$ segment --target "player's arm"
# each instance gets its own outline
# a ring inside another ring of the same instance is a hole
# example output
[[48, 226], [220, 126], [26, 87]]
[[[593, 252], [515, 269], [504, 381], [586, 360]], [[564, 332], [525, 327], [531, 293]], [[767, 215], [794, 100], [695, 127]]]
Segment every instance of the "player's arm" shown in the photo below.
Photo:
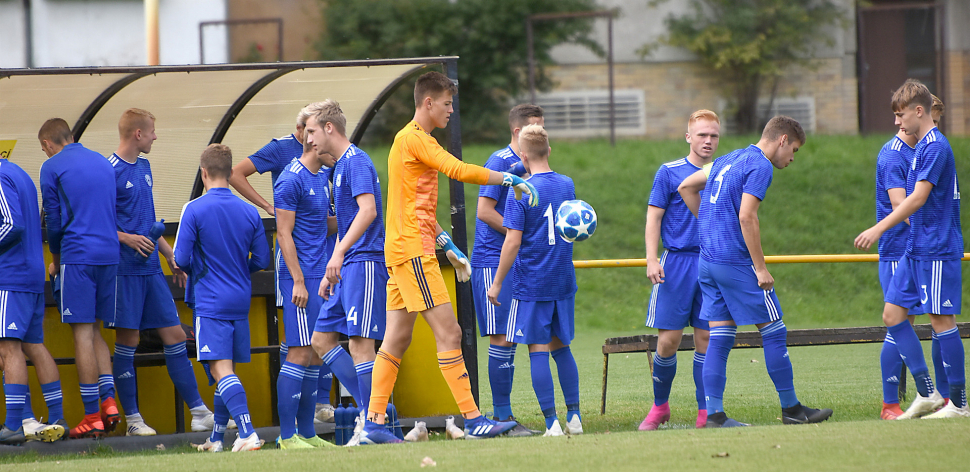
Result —
[[3, 178], [0, 182], [0, 253], [4, 252], [9, 247], [20, 241], [22, 235], [25, 228], [25, 222], [24, 217], [21, 213], [20, 208], [19, 196], [16, 188], [11, 180]]
[[333, 234], [337, 233], [338, 229], [337, 218], [336, 216], [328, 216], [327, 222], [328, 232], [328, 237]]
[[765, 290], [772, 290], [774, 281], [767, 269], [760, 236], [760, 225], [757, 214], [761, 200], [753, 194], [743, 193], [738, 216], [743, 237], [757, 275], [759, 287]]
[[854, 242], [855, 247], [861, 250], [868, 250], [872, 245], [876, 243], [884, 232], [909, 218], [911, 216], [925, 204], [934, 185], [925, 179], [917, 182], [912, 193], [908, 196], [888, 215], [882, 220], [873, 226], [858, 235]]
[[271, 257], [264, 226], [257, 213], [252, 213], [253, 227], [253, 233], [250, 245], [250, 256], [248, 262], [248, 268], [251, 273], [263, 270], [267, 268], [271, 261]]
[[179, 267], [174, 258], [174, 252], [172, 248], [164, 237], [160, 237], [158, 240], [159, 253], [164, 257], [172, 273], [173, 281], [180, 287], [184, 288], [185, 286], [187, 275]]
[[[904, 188], [891, 188], [886, 190], [888, 197], [889, 197], [892, 209], [894, 210], [904, 201], [906, 197]], [[908, 217], [905, 222], [908, 226], [910, 223]]]
[[499, 264], [492, 284], [487, 293], [487, 297], [492, 304], [496, 305], [500, 305], [498, 298], [501, 291], [504, 280], [511, 268], [519, 252], [523, 232], [521, 230], [507, 229], [505, 240], [501, 252]]
[[486, 223], [492, 229], [502, 234], [506, 234], [506, 229], [502, 224], [502, 216], [495, 209], [497, 202], [495, 199], [488, 197], [480, 196], [478, 199], [477, 210], [476, 215], [478, 219]]
[[708, 170], [699, 170], [682, 181], [677, 190], [686, 205], [695, 217], [697, 217], [701, 200], [700, 193], [706, 186]]
[[61, 225], [60, 205], [57, 187], [57, 178], [54, 172], [49, 169], [42, 166], [40, 176], [40, 184], [42, 196], [42, 204], [45, 214], [45, 221], [48, 243], [48, 248], [52, 255], [55, 272], [59, 273], [60, 269], [60, 248], [63, 235], [63, 229]]
[[305, 307], [308, 299], [308, 292], [305, 286], [304, 276], [300, 267], [297, 253], [293, 239], [292, 234], [295, 224], [295, 211], [276, 208], [277, 234], [277, 242], [289, 272], [293, 281], [292, 301], [296, 306], [301, 308]]
[[178, 267], [185, 271], [191, 271], [192, 252], [197, 239], [197, 231], [195, 224], [194, 212], [186, 205], [183, 209], [176, 236], [176, 242], [173, 251], [173, 257]]
[[658, 257], [661, 224], [665, 209], [652, 205], [648, 205], [646, 217], [645, 234], [645, 238], [647, 269], [647, 274], [652, 284], [664, 283], [664, 271], [659, 262]]
[[340, 273], [344, 258], [347, 252], [363, 235], [367, 229], [376, 218], [377, 214], [376, 200], [374, 194], [368, 193], [363, 193], [356, 196], [355, 199], [358, 206], [358, 211], [343, 237], [339, 239], [326, 268], [326, 280], [335, 285], [340, 279]]
[[274, 207], [265, 200], [255, 189], [248, 180], [249, 176], [257, 172], [255, 165], [249, 157], [241, 161], [233, 167], [229, 180], [229, 184], [241, 195], [258, 207], [262, 209], [271, 215], [274, 215]]
[[132, 248], [142, 256], [147, 258], [154, 250], [155, 244], [147, 237], [142, 235], [125, 233], [121, 231], [117, 231], [119, 242]]

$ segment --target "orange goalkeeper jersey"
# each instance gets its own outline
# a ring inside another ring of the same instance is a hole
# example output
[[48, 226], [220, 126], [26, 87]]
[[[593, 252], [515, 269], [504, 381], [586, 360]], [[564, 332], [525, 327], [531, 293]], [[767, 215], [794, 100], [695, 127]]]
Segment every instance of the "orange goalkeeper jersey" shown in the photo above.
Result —
[[386, 213], [385, 264], [389, 267], [397, 266], [422, 255], [435, 253], [436, 223], [436, 211], [438, 195], [438, 170], [453, 179], [468, 183], [483, 185], [487, 183], [490, 171], [482, 167], [462, 162], [443, 149], [438, 142], [415, 121], [411, 122], [398, 132], [391, 147], [388, 159], [388, 200]]

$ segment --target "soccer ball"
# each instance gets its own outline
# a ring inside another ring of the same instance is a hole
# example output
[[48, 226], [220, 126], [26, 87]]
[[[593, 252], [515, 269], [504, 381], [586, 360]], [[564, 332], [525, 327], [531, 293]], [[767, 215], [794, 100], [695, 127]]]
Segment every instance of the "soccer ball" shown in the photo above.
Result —
[[562, 239], [568, 242], [583, 241], [589, 238], [595, 231], [597, 224], [597, 217], [593, 208], [587, 202], [580, 200], [570, 200], [562, 203], [559, 207], [556, 214], [556, 232]]

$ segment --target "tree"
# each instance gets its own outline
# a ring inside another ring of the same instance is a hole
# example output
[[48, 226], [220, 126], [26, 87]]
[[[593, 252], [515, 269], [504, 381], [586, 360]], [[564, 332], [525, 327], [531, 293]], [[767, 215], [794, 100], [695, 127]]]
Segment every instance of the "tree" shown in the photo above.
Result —
[[[459, 88], [464, 137], [475, 140], [494, 139], [507, 137], [507, 112], [512, 102], [523, 95], [528, 86], [525, 33], [525, 21], [528, 14], [595, 10], [594, 0], [534, 0], [527, 2], [515, 0], [322, 0], [326, 28], [316, 46], [321, 58], [325, 60], [459, 55]], [[566, 42], [584, 43], [600, 53], [599, 47], [589, 38], [591, 23], [588, 19], [536, 23], [534, 33], [535, 56], [537, 63], [537, 87], [546, 91], [552, 83], [544, 67], [552, 63], [549, 52], [553, 46]], [[406, 120], [414, 110], [411, 90], [400, 90], [395, 99], [385, 104], [395, 115], [407, 114]], [[392, 134], [404, 123], [387, 123]]]
[[728, 96], [733, 100], [735, 122], [743, 133], [755, 131], [770, 117], [757, 117], [757, 105], [763, 86], [770, 84], [769, 111], [774, 100], [779, 78], [793, 66], [810, 69], [815, 66], [814, 54], [820, 43], [832, 45], [833, 40], [822, 33], [826, 27], [845, 24], [845, 14], [834, 0], [690, 0], [691, 13], [680, 16], [671, 15], [664, 20], [668, 30], [667, 36], [641, 49], [641, 54], [647, 55], [659, 44], [683, 47], [697, 55], [702, 63], [711, 70], [726, 87]]

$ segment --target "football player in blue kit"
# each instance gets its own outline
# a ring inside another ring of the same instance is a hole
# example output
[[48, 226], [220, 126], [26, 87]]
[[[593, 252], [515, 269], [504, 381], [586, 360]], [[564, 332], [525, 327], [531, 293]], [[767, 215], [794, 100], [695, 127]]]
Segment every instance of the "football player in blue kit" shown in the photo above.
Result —
[[[677, 354], [684, 328], [693, 327], [695, 348], [693, 360], [693, 376], [698, 409], [695, 427], [703, 428], [707, 417], [702, 371], [709, 338], [709, 324], [700, 318], [702, 297], [697, 279], [699, 244], [698, 223], [677, 192], [678, 184], [711, 162], [718, 146], [720, 131], [719, 117], [711, 110], [697, 110], [689, 116], [686, 138], [690, 150], [688, 156], [662, 165], [656, 173], [648, 202], [645, 231], [647, 274], [653, 288], [647, 311], [646, 326], [658, 329], [658, 345], [652, 368], [654, 402], [648, 414], [639, 426], [639, 431], [654, 430], [671, 418], [668, 400], [677, 368]], [[658, 249], [662, 237], [665, 251], [658, 259]]]
[[[963, 255], [963, 241], [960, 218], [960, 194], [953, 153], [948, 141], [935, 126], [931, 112], [933, 101], [928, 88], [918, 81], [909, 80], [894, 93], [892, 103], [897, 125], [903, 133], [919, 137], [906, 180], [906, 198], [884, 219], [858, 236], [854, 243], [857, 248], [867, 251], [888, 230], [909, 219], [910, 231], [904, 256], [900, 258], [885, 295], [883, 318], [902, 358], [915, 378], [918, 395], [907, 410], [896, 419], [970, 417], [970, 410], [966, 405], [964, 348], [954, 319], [961, 309], [962, 295], [960, 259]], [[918, 306], [927, 314], [940, 345], [941, 356], [949, 385], [950, 399], [948, 404], [935, 387], [928, 371], [920, 341], [907, 317], [909, 309]]]
[[[307, 140], [333, 167], [333, 194], [337, 216], [338, 242], [326, 267], [326, 277], [319, 285], [319, 295], [327, 299], [320, 313], [313, 335], [313, 345], [318, 355], [327, 359], [333, 371], [345, 386], [351, 381], [350, 374], [356, 374], [356, 399], [364, 418], [370, 400], [373, 367], [376, 356], [375, 342], [383, 339], [386, 325], [386, 286], [388, 275], [384, 261], [384, 224], [380, 183], [376, 170], [369, 156], [346, 138], [346, 118], [337, 101], [329, 99], [323, 102], [320, 112], [307, 122]], [[344, 349], [337, 344], [339, 332], [349, 337], [349, 348], [353, 365], [346, 365]]]
[[698, 216], [701, 254], [698, 271], [703, 298], [701, 318], [710, 324], [710, 338], [703, 373], [708, 419], [705, 427], [734, 427], [747, 425], [727, 416], [723, 406], [727, 360], [734, 343], [738, 325], [756, 325], [762, 336], [766, 368], [779, 396], [784, 424], [818, 423], [829, 418], [833, 410], [808, 408], [799, 402], [793, 385], [793, 371], [787, 349], [787, 329], [782, 319], [782, 312], [774, 288], [774, 280], [767, 268], [761, 244], [760, 227], [757, 212], [773, 179], [773, 168], [784, 169], [794, 160], [794, 153], [805, 144], [806, 136], [799, 123], [790, 117], [776, 116], [768, 122], [758, 143], [732, 152], [715, 160], [706, 181], [698, 186], [697, 181], [705, 181], [705, 170], [699, 171], [682, 182], [679, 191], [685, 203]]
[[162, 340], [167, 370], [180, 395], [189, 407], [192, 415], [191, 431], [205, 431], [213, 429], [213, 416], [200, 397], [194, 372], [186, 350], [186, 339], [168, 284], [160, 266], [159, 253], [165, 258], [177, 284], [184, 287], [185, 275], [175, 263], [172, 248], [163, 236], [154, 241], [148, 237], [155, 219], [151, 165], [144, 155], [149, 154], [156, 137], [154, 116], [146, 110], [131, 108], [122, 113], [119, 123], [120, 144], [116, 152], [108, 157], [116, 176], [118, 235], [120, 246], [115, 313], [113, 319], [105, 321], [105, 326], [116, 330], [113, 370], [118, 397], [126, 416], [127, 436], [150, 436], [157, 432], [146, 424], [139, 411], [134, 355], [139, 341], [139, 330], [156, 328]]
[[[488, 372], [493, 404], [493, 420], [514, 421], [510, 397], [512, 389], [514, 373], [515, 344], [508, 342], [506, 338], [508, 327], [508, 312], [511, 299], [511, 287], [507, 287], [499, 296], [501, 305], [494, 305], [488, 302], [487, 292], [496, 273], [506, 230], [502, 223], [509, 189], [502, 186], [482, 185], [480, 189], [477, 206], [474, 246], [471, 257], [471, 271], [472, 292], [481, 336], [489, 336]], [[543, 111], [541, 107], [529, 104], [521, 104], [512, 108], [509, 114], [509, 123], [511, 138], [509, 145], [493, 153], [484, 164], [485, 168], [501, 172], [514, 172], [513, 167], [521, 163], [518, 138], [522, 128], [530, 124], [544, 125]], [[527, 436], [533, 433], [519, 425], [507, 434], [511, 436]]]
[[228, 187], [232, 158], [230, 148], [221, 144], [210, 144], [202, 154], [200, 175], [207, 191], [204, 195], [184, 204], [174, 250], [174, 258], [179, 267], [188, 272], [194, 295], [195, 327], [198, 360], [203, 363], [211, 383], [216, 384], [214, 429], [201, 449], [215, 452], [222, 451], [225, 428], [231, 415], [238, 428], [238, 436], [232, 447], [233, 452], [259, 449], [262, 444], [253, 427], [245, 391], [234, 371], [236, 363], [247, 363], [250, 359], [250, 334], [248, 317], [252, 290], [250, 273], [265, 269], [271, 261], [263, 224], [256, 209], [232, 194]]
[[[294, 133], [274, 139], [251, 155], [234, 166], [229, 183], [239, 194], [270, 215], [275, 216], [274, 207], [259, 194], [248, 180], [252, 174], [270, 172], [272, 184], [274, 188], [279, 177], [288, 165], [302, 156], [304, 131], [308, 118], [316, 114], [319, 108], [320, 101], [306, 106], [297, 115]], [[329, 402], [333, 376], [326, 364], [319, 366], [318, 393], [315, 418], [320, 422], [332, 422], [334, 409]], [[286, 363], [288, 349], [284, 332], [284, 337], [280, 344], [280, 360], [281, 366]], [[279, 290], [279, 279], [280, 273], [276, 272], [274, 276], [277, 289], [277, 307], [283, 307], [283, 297]], [[327, 257], [336, 243], [336, 234], [332, 233], [328, 241]], [[276, 258], [280, 257], [278, 246], [274, 252]], [[324, 167], [324, 172], [330, 173], [332, 169]], [[334, 216], [331, 211], [330, 216]]]
[[573, 181], [569, 177], [553, 172], [549, 165], [550, 146], [547, 133], [539, 124], [524, 126], [519, 135], [519, 147], [523, 163], [531, 175], [528, 180], [543, 196], [542, 205], [532, 208], [525, 202], [513, 199], [507, 201], [503, 221], [507, 231], [495, 277], [487, 293], [490, 302], [500, 307], [503, 282], [511, 270], [512, 274], [511, 299], [509, 303], [509, 318], [508, 343], [528, 343], [533, 386], [545, 421], [545, 436], [561, 436], [565, 434], [558, 420], [555, 405], [555, 395], [550, 364], [550, 355], [556, 363], [566, 407], [566, 429], [571, 434], [583, 434], [579, 403], [579, 384], [578, 369], [569, 345], [574, 336], [574, 304], [577, 288], [572, 260], [573, 245], [555, 235], [555, 213], [562, 203], [576, 198]]
[[314, 411], [321, 358], [313, 353], [311, 339], [323, 301], [317, 290], [326, 273], [328, 234], [335, 229], [335, 221], [328, 221], [331, 199], [329, 180], [330, 172], [309, 143], [305, 142], [302, 156], [286, 166], [275, 184], [274, 197], [277, 225], [277, 243], [276, 268], [283, 309], [283, 322], [289, 351], [278, 378], [278, 408], [281, 428], [279, 445], [281, 449], [296, 449], [324, 446], [328, 443], [317, 436], [314, 427]]
[[100, 332], [100, 322], [113, 320], [116, 297], [116, 278], [119, 260], [117, 228], [115, 179], [113, 168], [103, 156], [75, 142], [69, 125], [60, 117], [45, 121], [38, 134], [42, 149], [49, 158], [42, 166], [40, 172], [40, 185], [46, 222], [48, 245], [61, 287], [60, 309], [62, 322], [71, 325], [75, 346], [75, 359], [85, 416], [78, 425], [70, 430], [70, 438], [99, 437], [115, 427], [120, 418], [115, 402], [110, 351]]

